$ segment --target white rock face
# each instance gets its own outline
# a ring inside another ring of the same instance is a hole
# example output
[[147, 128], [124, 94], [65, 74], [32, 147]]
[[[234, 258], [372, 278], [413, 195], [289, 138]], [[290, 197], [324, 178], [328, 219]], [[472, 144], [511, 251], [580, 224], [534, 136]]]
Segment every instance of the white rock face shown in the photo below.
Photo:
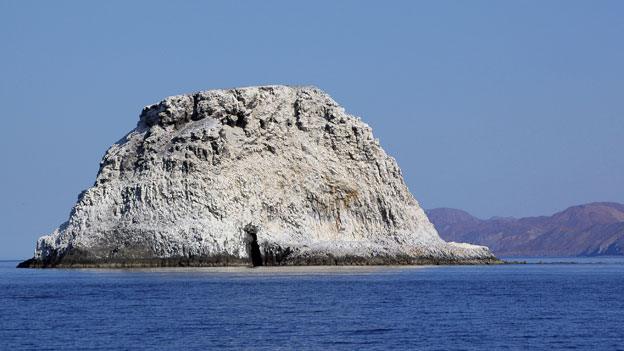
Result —
[[396, 162], [383, 151], [368, 125], [350, 115], [326, 94], [315, 87], [266, 86], [227, 90], [216, 90], [170, 97], [143, 110], [137, 127], [108, 150], [102, 161], [95, 185], [82, 193], [68, 220], [51, 234], [38, 240], [34, 258], [25, 262], [25, 266], [110, 266], [288, 264], [390, 264], [486, 262], [497, 260], [486, 247], [443, 242], [406, 186]]

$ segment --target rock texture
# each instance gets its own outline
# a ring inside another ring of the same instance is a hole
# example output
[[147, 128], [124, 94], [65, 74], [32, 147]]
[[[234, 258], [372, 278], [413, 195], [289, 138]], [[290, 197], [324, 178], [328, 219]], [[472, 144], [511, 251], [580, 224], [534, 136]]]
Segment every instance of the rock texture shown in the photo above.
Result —
[[384, 152], [368, 126], [359, 119], [348, 114], [325, 93], [314, 87], [266, 86], [227, 90], [216, 90], [170, 97], [143, 110], [136, 128], [110, 148], [103, 158], [94, 186], [81, 193], [68, 221], [52, 233], [38, 240], [34, 257], [22, 263], [22, 267], [159, 266], [358, 264], [472, 263], [498, 262], [486, 247], [443, 241], [405, 185], [397, 163]]
[[488, 246], [499, 256], [584, 256], [607, 255], [624, 255], [624, 204], [602, 202], [574, 206], [550, 216], [519, 218], [494, 218], [483, 220], [476, 218], [461, 210], [444, 208], [429, 210], [427, 214], [445, 240], [459, 240]]

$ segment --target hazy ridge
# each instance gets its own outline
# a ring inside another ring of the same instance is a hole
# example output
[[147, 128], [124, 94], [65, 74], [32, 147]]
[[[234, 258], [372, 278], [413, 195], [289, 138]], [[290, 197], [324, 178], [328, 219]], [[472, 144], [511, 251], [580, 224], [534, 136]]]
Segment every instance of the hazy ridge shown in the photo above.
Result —
[[449, 208], [439, 208], [427, 210], [427, 215], [444, 240], [466, 242], [488, 246], [498, 256], [575, 256], [624, 255], [624, 205], [619, 203], [605, 202], [596, 202], [571, 207], [550, 216], [527, 217], [523, 218], [504, 217], [495, 217], [488, 219], [479, 219], [465, 211]]

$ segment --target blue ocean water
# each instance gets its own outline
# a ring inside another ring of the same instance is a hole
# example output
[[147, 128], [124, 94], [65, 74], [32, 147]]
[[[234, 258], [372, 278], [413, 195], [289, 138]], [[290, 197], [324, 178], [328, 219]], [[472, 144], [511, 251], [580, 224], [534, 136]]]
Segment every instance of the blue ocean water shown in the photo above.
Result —
[[90, 270], [62, 270], [15, 269], [16, 262], [0, 262], [0, 349], [5, 350], [41, 350], [64, 349], [97, 350], [122, 349], [151, 350], [239, 349], [290, 350], [418, 349], [427, 350], [556, 350], [560, 349], [601, 350], [624, 350], [624, 258], [595, 258], [579, 260], [563, 259], [537, 260], [548, 264], [479, 266], [383, 267], [322, 267], [230, 269]]

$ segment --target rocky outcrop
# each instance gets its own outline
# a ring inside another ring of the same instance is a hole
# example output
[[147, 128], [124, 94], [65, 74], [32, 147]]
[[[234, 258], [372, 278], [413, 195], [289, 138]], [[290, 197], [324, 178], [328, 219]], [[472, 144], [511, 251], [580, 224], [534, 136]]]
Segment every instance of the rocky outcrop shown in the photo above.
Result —
[[216, 90], [170, 97], [143, 110], [136, 128], [112, 146], [104, 156], [94, 186], [81, 193], [68, 221], [52, 233], [38, 240], [34, 257], [20, 265], [28, 267], [64, 266], [71, 267], [99, 266], [106, 267], [157, 266], [364, 264], [475, 263], [497, 262], [487, 247], [446, 242], [442, 240], [406, 186], [396, 162], [384, 152], [368, 126], [359, 119], [348, 114], [325, 93], [314, 87], [266, 86], [227, 90]]
[[550, 216], [518, 218], [504, 218], [496, 217], [485, 220], [478, 219], [461, 210], [444, 208], [428, 210], [427, 214], [445, 240], [459, 240], [488, 246], [498, 255], [511, 257], [516, 256], [554, 256], [558, 257], [571, 256], [624, 255], [624, 204], [600, 202], [574, 206]]

